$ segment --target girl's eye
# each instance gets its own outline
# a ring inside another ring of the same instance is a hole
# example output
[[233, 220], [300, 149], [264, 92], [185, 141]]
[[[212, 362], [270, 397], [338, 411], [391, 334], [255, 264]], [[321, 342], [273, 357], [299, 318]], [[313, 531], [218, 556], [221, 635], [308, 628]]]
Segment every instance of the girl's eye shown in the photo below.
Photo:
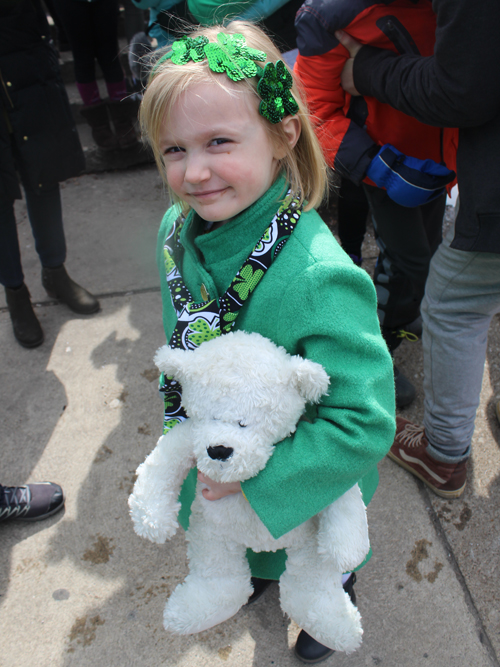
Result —
[[180, 152], [185, 150], [178, 146], [171, 146], [173, 147], [169, 147], [164, 150], [164, 155], [172, 154]]
[[221, 138], [215, 138], [217, 139], [213, 139], [211, 142], [212, 145], [217, 146], [227, 143], [231, 142], [230, 141], [229, 139]]

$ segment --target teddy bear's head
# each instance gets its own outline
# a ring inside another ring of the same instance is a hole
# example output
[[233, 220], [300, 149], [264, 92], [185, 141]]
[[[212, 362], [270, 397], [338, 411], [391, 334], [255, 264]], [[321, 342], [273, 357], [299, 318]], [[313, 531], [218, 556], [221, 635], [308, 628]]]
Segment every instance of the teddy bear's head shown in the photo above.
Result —
[[198, 469], [215, 481], [226, 482], [243, 481], [252, 477], [264, 468], [274, 449], [274, 445], [293, 433], [307, 403], [318, 402], [328, 389], [329, 379], [321, 365], [290, 354], [259, 334], [236, 331], [210, 340], [191, 352], [165, 346], [156, 353], [155, 362], [160, 370], [179, 381], [182, 387], [182, 402], [193, 428], [194, 448]]

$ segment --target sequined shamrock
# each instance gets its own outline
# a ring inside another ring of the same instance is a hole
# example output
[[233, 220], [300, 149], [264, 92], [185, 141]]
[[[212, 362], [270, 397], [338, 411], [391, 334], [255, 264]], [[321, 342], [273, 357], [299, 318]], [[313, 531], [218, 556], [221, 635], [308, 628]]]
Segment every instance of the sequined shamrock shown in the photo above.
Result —
[[218, 33], [216, 43], [211, 42], [204, 47], [210, 69], [215, 72], [221, 73], [225, 72], [232, 81], [237, 81], [247, 78], [251, 78], [257, 74], [257, 66], [255, 61], [265, 61], [267, 56], [264, 52], [248, 47], [245, 42], [245, 37], [240, 34], [232, 34]]
[[294, 115], [298, 112], [299, 108], [297, 103], [290, 91], [293, 84], [293, 80], [292, 76], [286, 67], [283, 61], [279, 60], [274, 64], [270, 62], [265, 65], [263, 73], [257, 85], [257, 90], [262, 100], [259, 107], [259, 113], [273, 124], [279, 123], [287, 115]]
[[205, 45], [207, 45], [209, 41], [207, 37], [201, 36], [195, 38], [191, 38], [187, 36], [183, 36], [183, 37], [173, 42], [171, 54], [170, 56], [173, 63], [180, 65], [184, 65], [190, 61], [199, 62], [203, 61], [206, 57], [204, 49]]

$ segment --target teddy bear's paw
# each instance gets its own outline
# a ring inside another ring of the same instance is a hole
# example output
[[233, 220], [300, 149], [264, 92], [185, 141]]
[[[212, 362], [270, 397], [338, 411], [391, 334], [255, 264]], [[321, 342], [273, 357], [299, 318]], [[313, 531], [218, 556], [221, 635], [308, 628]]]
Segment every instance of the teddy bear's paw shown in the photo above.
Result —
[[178, 527], [177, 523], [171, 528], [167, 529], [158, 526], [156, 522], [145, 519], [137, 522], [133, 520], [134, 529], [137, 535], [157, 544], [163, 544], [174, 535]]
[[245, 604], [253, 591], [250, 580], [234, 579], [223, 577], [216, 577], [209, 579], [190, 574], [185, 581], [176, 588], [167, 603], [164, 612], [164, 626], [167, 631], [180, 635], [193, 634], [209, 629], [227, 620], [236, 614], [241, 607]]
[[144, 504], [132, 494], [129, 498], [129, 503], [130, 513], [135, 532], [140, 536], [158, 544], [163, 544], [168, 539], [175, 535], [178, 528], [177, 516], [180, 506], [177, 502], [174, 511], [166, 511], [152, 510], [148, 507], [144, 507]]

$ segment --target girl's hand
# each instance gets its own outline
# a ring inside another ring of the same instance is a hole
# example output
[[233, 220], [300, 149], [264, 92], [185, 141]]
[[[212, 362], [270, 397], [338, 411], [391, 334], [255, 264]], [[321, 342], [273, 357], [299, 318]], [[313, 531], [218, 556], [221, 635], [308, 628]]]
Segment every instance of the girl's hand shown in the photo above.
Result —
[[348, 93], [354, 96], [358, 96], [360, 95], [354, 85], [353, 72], [353, 67], [354, 59], [360, 49], [361, 49], [362, 45], [349, 35], [341, 30], [335, 31], [335, 36], [344, 47], [349, 51], [350, 57], [345, 64], [341, 76], [341, 84], [343, 89]]
[[241, 488], [240, 482], [224, 483], [215, 482], [211, 479], [199, 471], [198, 472], [197, 478], [201, 483], [206, 484], [209, 488], [202, 490], [202, 494], [205, 499], [213, 501], [213, 500], [217, 500], [232, 494], [241, 493], [242, 489]]

